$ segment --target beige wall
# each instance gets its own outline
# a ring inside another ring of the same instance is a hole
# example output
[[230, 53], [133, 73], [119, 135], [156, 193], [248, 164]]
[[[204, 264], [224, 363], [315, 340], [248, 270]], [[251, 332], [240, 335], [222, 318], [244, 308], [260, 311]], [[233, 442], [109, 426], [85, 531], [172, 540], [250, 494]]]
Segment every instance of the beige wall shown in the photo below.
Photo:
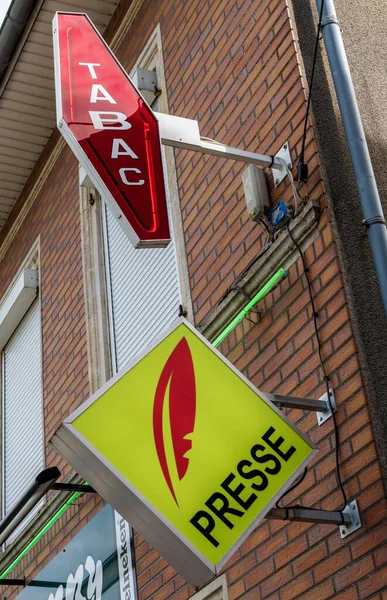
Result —
[[364, 128], [369, 146], [378, 186], [384, 210], [385, 218], [387, 213], [387, 66], [387, 0], [380, 0], [365, 2], [361, 0], [336, 0], [336, 10], [340, 24], [357, 97]]

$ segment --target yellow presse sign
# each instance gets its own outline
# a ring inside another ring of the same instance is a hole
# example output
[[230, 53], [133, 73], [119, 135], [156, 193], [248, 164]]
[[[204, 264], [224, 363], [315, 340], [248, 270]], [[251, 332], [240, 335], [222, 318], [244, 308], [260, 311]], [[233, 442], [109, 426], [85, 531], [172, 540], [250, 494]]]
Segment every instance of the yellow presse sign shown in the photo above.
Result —
[[313, 454], [314, 448], [280, 413], [185, 322], [181, 322], [168, 335], [84, 410], [70, 422], [78, 434], [145, 498], [157, 513], [211, 565], [219, 568], [278, 498], [285, 484], [295, 476]]

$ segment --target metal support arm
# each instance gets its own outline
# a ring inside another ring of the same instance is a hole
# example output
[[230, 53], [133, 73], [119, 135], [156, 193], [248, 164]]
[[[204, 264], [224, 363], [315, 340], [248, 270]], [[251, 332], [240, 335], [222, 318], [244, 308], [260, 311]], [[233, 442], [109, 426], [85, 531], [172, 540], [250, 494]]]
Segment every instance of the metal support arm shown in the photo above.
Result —
[[305, 410], [316, 411], [318, 424], [319, 425], [323, 424], [328, 418], [332, 416], [332, 413], [337, 411], [337, 409], [334, 392], [330, 388], [330, 401], [328, 400], [327, 393], [317, 400], [309, 398], [302, 398], [287, 396], [276, 394], [265, 393], [269, 400], [279, 408], [293, 408]]
[[48, 490], [50, 490], [60, 475], [60, 470], [56, 467], [50, 467], [39, 473], [32, 484], [21, 498], [0, 523], [0, 545], [3, 544], [12, 533], [29, 513], [44, 496]]
[[353, 500], [341, 511], [331, 511], [321, 510], [303, 507], [273, 508], [267, 513], [266, 518], [303, 522], [319, 523], [339, 526], [341, 538], [343, 539], [354, 532], [361, 528], [361, 521], [357, 501]]
[[50, 490], [90, 493], [96, 493], [95, 489], [86, 484], [56, 483], [61, 474], [57, 467], [51, 467], [44, 470], [37, 475], [34, 482], [11, 510], [0, 523], [0, 545], [4, 543], [7, 539], [23, 520], [45, 495]]
[[65, 483], [59, 482], [61, 483], [55, 483], [52, 487], [51, 489], [59, 491], [66, 491], [86, 493], [97, 493], [95, 489], [91, 486], [87, 484], [77, 484]]
[[349, 524], [351, 521], [351, 517], [349, 514], [338, 511], [329, 511], [304, 508], [298, 507], [300, 508], [274, 508], [270, 510], [267, 515], [267, 518], [303, 522], [321, 523], [325, 524], [336, 525]]
[[265, 396], [279, 408], [292, 408], [322, 412], [327, 411], [329, 407], [327, 400], [318, 400], [307, 398], [301, 398], [282, 395], [276, 394], [265, 393]]
[[287, 153], [283, 156], [283, 147], [281, 152], [282, 156], [278, 154], [274, 156], [258, 154], [222, 144], [212, 140], [209, 140], [200, 136], [198, 121], [161, 113], [154, 112], [158, 122], [161, 141], [164, 145], [172, 146], [211, 155], [235, 160], [254, 165], [261, 168], [272, 168], [277, 170], [276, 179], [278, 182], [286, 176], [287, 168], [291, 168], [291, 160], [289, 150], [287, 144]]

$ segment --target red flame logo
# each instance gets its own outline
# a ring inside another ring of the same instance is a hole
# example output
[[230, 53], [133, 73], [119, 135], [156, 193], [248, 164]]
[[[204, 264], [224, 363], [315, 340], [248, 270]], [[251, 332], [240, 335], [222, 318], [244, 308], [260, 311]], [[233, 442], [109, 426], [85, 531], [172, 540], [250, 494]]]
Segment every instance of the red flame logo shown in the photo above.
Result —
[[[187, 340], [184, 336], [171, 353], [161, 373], [156, 389], [153, 412], [153, 427], [155, 444], [158, 457], [163, 474], [170, 491], [177, 505], [178, 503], [171, 477], [170, 470], [168, 466], [163, 427], [163, 414], [166, 401], [167, 406], [174, 458], [178, 477], [181, 482], [186, 474], [189, 464], [189, 459], [185, 456], [192, 447], [192, 441], [186, 437], [193, 433], [195, 421], [196, 407], [196, 392], [194, 368], [191, 353]], [[169, 388], [169, 397], [166, 396]]]

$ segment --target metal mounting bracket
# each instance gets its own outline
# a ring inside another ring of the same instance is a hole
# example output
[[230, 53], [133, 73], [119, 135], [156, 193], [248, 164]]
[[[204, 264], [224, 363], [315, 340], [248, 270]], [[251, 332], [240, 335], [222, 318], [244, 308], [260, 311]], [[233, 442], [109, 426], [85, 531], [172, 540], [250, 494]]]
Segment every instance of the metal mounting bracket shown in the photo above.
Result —
[[289, 408], [315, 411], [319, 414], [320, 412], [324, 414], [329, 409], [329, 404], [323, 396], [321, 399], [317, 400], [309, 398], [302, 398], [283, 395], [277, 394], [273, 394], [265, 392], [265, 396], [274, 404], [279, 408]]
[[316, 411], [318, 424], [319, 426], [332, 416], [331, 404], [334, 412], [338, 412], [333, 389], [330, 389], [330, 403], [326, 392], [320, 399], [317, 400], [309, 398], [301, 398], [275, 394], [265, 393], [266, 397], [278, 407], [281, 408], [294, 408], [306, 410]]
[[266, 518], [303, 522], [308, 522], [344, 526], [350, 525], [351, 521], [351, 517], [349, 514], [338, 511], [331, 511], [302, 507], [287, 507], [283, 508], [273, 508], [267, 513]]
[[[323, 424], [326, 420], [330, 418], [334, 412], [337, 412], [337, 407], [334, 392], [331, 388], [329, 391], [330, 397], [330, 403], [326, 392], [319, 400], [325, 402], [326, 407], [324, 410], [317, 412], [317, 421], [319, 426]], [[332, 406], [333, 411], [332, 413], [331, 407]]]
[[341, 538], [344, 538], [360, 528], [361, 528], [361, 521], [356, 500], [352, 500], [343, 511], [330, 511], [314, 509], [303, 507], [295, 507], [273, 508], [267, 513], [266, 518], [303, 522], [308, 522], [333, 525], [339, 525]]
[[167, 114], [155, 112], [155, 115], [158, 121], [161, 143], [165, 145], [190, 150], [234, 160], [254, 165], [261, 168], [272, 168], [273, 172], [276, 170], [276, 174], [275, 181], [278, 180], [278, 185], [287, 174], [287, 169], [292, 167], [288, 142], [283, 145], [279, 153], [274, 156], [268, 155], [264, 155], [246, 151], [211, 140], [200, 136], [199, 125], [196, 120], [188, 119]]
[[65, 483], [59, 482], [52, 485], [51, 489], [59, 491], [67, 491], [85, 493], [97, 493], [95, 489], [91, 486], [87, 484], [79, 484]]
[[46, 588], [55, 589], [61, 585], [65, 588], [67, 583], [58, 581], [33, 580], [28, 581], [24, 578], [17, 579], [13, 578], [5, 578], [0, 580], [0, 586], [9, 586], [34, 587]]
[[343, 515], [349, 516], [350, 521], [345, 521], [340, 527], [340, 534], [342, 539], [346, 538], [349, 535], [360, 528], [361, 528], [361, 521], [357, 503], [356, 499], [347, 505], [343, 511]]
[[287, 175], [287, 169], [291, 169], [292, 165], [289, 144], [290, 143], [286, 142], [275, 156], [284, 160], [282, 167], [273, 166], [272, 171], [275, 187], [277, 187]]

